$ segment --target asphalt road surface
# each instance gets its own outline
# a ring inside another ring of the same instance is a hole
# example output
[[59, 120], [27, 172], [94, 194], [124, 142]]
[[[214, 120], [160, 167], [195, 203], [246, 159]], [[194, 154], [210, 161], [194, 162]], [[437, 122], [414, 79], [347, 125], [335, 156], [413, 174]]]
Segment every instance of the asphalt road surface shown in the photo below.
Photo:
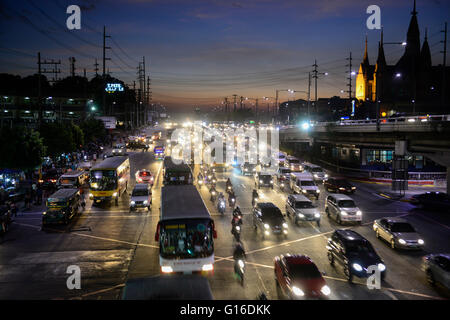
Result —
[[[448, 214], [416, 209], [408, 203], [386, 199], [377, 194], [382, 186], [356, 182], [357, 192], [352, 196], [363, 212], [363, 225], [340, 226], [324, 214], [324, 200], [327, 194], [322, 185], [319, 200], [315, 201], [321, 210], [322, 216], [320, 228], [314, 223], [303, 223], [297, 226], [288, 218], [289, 230], [287, 238], [268, 237], [264, 240], [259, 233], [254, 231], [251, 222], [251, 193], [254, 187], [253, 177], [242, 177], [236, 168], [225, 173], [218, 173], [217, 190], [224, 192], [226, 179], [230, 176], [237, 198], [237, 203], [244, 214], [244, 220], [241, 238], [247, 253], [247, 269], [243, 286], [234, 278], [232, 254], [235, 243], [231, 234], [231, 209], [227, 208], [225, 215], [218, 214], [215, 204], [209, 200], [209, 193], [205, 185], [199, 190], [215, 221], [218, 237], [215, 242], [215, 260], [214, 272], [208, 279], [215, 299], [254, 299], [263, 291], [272, 299], [278, 299], [274, 278], [273, 261], [275, 256], [287, 253], [299, 253], [308, 255], [325, 274], [324, 278], [331, 289], [331, 299], [443, 299], [449, 296], [440, 289], [432, 287], [427, 283], [424, 272], [420, 270], [422, 256], [429, 253], [450, 252], [450, 219]], [[158, 251], [158, 243], [153, 240], [159, 216], [162, 160], [154, 160], [152, 152], [130, 152], [132, 179], [128, 194], [135, 184], [134, 173], [141, 168], [148, 168], [156, 175], [151, 213], [146, 210], [129, 212], [129, 196], [124, 194], [118, 206], [94, 207], [88, 200], [86, 209], [67, 226], [57, 226], [45, 231], [41, 230], [41, 209], [19, 214], [0, 247], [0, 299], [119, 299], [126, 279], [155, 276], [160, 274]], [[351, 228], [368, 239], [385, 262], [387, 269], [387, 275], [381, 289], [369, 290], [364, 279], [355, 278], [353, 284], [346, 282], [341, 266], [331, 267], [328, 261], [325, 247], [327, 239], [335, 228]], [[386, 216], [401, 216], [409, 221], [419, 230], [425, 241], [425, 250], [417, 252], [392, 250], [388, 244], [375, 238], [372, 225], [373, 220]], [[265, 187], [260, 190], [261, 201], [272, 202], [285, 212], [285, 203], [288, 192], [282, 192], [276, 185], [273, 190]], [[78, 265], [81, 270], [81, 289], [69, 290], [65, 284], [69, 275], [66, 271], [69, 265]], [[194, 174], [196, 178], [198, 167], [194, 167]]]

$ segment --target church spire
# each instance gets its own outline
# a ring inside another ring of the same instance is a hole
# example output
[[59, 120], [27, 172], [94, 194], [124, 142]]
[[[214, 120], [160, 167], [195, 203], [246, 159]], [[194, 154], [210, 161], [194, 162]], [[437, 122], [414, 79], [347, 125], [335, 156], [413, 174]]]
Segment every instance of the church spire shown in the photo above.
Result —
[[416, 10], [416, 0], [414, 0], [414, 4], [413, 11], [410, 13], [414, 16], [416, 16], [418, 12]]
[[425, 69], [430, 69], [432, 61], [431, 60], [431, 55], [430, 48], [428, 43], [427, 34], [427, 27], [425, 30], [425, 37], [420, 54], [421, 64]]
[[365, 44], [365, 50], [364, 54], [363, 63], [364, 67], [368, 68], [370, 66], [368, 56], [368, 40], [367, 35], [366, 33]]
[[381, 34], [380, 38], [378, 54], [377, 63], [377, 69], [384, 68], [386, 65], [386, 61], [384, 52], [383, 37], [383, 27], [381, 30]]

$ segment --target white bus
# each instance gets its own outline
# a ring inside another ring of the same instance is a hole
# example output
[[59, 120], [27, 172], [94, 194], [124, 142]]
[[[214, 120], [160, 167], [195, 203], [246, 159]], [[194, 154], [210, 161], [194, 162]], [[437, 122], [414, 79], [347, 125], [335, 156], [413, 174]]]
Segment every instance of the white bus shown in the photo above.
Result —
[[161, 195], [161, 204], [160, 219], [157, 226], [155, 237], [155, 241], [159, 241], [160, 251], [159, 258], [162, 273], [178, 273], [213, 272], [214, 256], [214, 240], [217, 236], [214, 223], [196, 187], [192, 185], [169, 185], [162, 187]]

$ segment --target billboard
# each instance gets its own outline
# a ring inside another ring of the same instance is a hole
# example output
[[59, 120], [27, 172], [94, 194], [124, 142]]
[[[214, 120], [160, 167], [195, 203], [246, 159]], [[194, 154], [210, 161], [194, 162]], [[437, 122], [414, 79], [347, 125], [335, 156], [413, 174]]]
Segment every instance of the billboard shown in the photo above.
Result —
[[96, 117], [96, 119], [102, 120], [104, 124], [106, 129], [115, 129], [116, 127], [117, 120], [116, 117], [103, 116], [101, 117]]
[[107, 83], [106, 86], [105, 91], [109, 93], [122, 92], [124, 91], [122, 84], [118, 83]]

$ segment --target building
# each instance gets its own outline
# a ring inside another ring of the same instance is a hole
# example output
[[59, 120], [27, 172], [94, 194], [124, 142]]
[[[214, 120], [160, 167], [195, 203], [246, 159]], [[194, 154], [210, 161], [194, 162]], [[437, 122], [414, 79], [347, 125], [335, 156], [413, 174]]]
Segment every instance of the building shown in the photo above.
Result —
[[441, 64], [433, 67], [426, 29], [424, 40], [421, 46], [419, 27], [416, 8], [415, 0], [410, 22], [407, 33], [407, 39], [404, 53], [395, 65], [387, 65], [384, 52], [383, 29], [378, 47], [378, 56], [375, 64], [370, 64], [368, 56], [367, 42], [366, 38], [364, 57], [359, 69], [356, 79], [356, 97], [359, 102], [359, 106], [367, 105], [374, 109], [377, 101], [380, 103], [379, 116], [390, 116], [396, 114], [437, 113], [448, 112], [450, 97], [450, 67], [444, 68]]

